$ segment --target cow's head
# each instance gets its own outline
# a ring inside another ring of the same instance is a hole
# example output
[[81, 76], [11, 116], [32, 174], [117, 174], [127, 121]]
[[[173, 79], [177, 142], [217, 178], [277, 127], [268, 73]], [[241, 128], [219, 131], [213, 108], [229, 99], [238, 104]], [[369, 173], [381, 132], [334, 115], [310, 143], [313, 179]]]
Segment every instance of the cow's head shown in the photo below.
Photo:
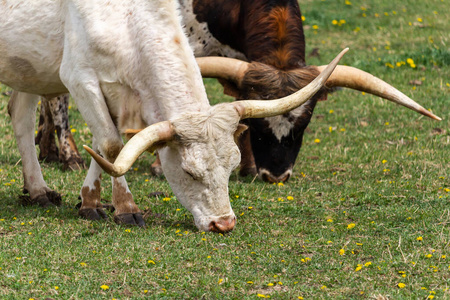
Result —
[[[321, 97], [326, 96], [327, 88], [340, 87], [347, 87], [373, 94], [407, 107], [434, 119], [440, 119], [382, 80], [355, 68], [343, 66], [337, 66], [327, 83], [326, 87], [304, 104], [293, 110], [273, 117], [253, 118], [245, 121], [249, 127], [252, 151], [259, 176], [265, 181], [272, 182], [282, 182], [288, 180], [292, 173], [292, 169], [300, 149], [304, 131], [311, 119], [312, 114], [317, 101]], [[224, 91], [237, 99], [251, 99], [268, 100], [287, 96], [309, 84], [325, 66], [307, 66], [284, 70], [268, 65], [256, 62], [248, 63], [233, 59], [218, 57], [197, 58], [203, 77], [219, 78], [224, 86]]]
[[[256, 167], [260, 178], [268, 182], [283, 182], [289, 179], [301, 146], [304, 132], [309, 123], [318, 98], [325, 93], [323, 88], [320, 92], [296, 109], [274, 117], [246, 119], [245, 123], [249, 126], [251, 146]], [[311, 82], [319, 73], [317, 68], [309, 67], [286, 70], [279, 70], [272, 66], [256, 62], [251, 62], [241, 80], [235, 88], [228, 82], [224, 84], [226, 92], [233, 93], [237, 100], [248, 99], [269, 100], [285, 97], [301, 89]]]
[[193, 214], [195, 223], [199, 230], [206, 231], [226, 232], [232, 230], [235, 225], [236, 219], [230, 204], [228, 193], [228, 182], [231, 172], [240, 163], [240, 154], [234, 138], [244, 130], [243, 125], [239, 125], [239, 121], [245, 119], [270, 117], [285, 113], [301, 105], [310, 99], [323, 85], [341, 57], [345, 53], [345, 49], [329, 66], [325, 71], [307, 86], [301, 90], [289, 96], [277, 100], [267, 101], [251, 100], [220, 104], [201, 112], [187, 113], [172, 120], [159, 123], [150, 126], [135, 134], [124, 147], [113, 164], [107, 161], [86, 146], [84, 146], [93, 157], [105, 171], [114, 176], [120, 176], [127, 172], [139, 155], [150, 148], [163, 147], [159, 151], [164, 173], [179, 201]]

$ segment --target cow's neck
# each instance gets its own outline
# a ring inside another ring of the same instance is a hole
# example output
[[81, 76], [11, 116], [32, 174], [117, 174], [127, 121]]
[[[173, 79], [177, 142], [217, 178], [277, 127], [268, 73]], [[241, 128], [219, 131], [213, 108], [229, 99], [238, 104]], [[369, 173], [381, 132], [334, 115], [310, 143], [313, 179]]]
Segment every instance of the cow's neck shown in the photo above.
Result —
[[[229, 0], [203, 1], [193, 0], [193, 8], [197, 21], [207, 23], [209, 30], [214, 37], [222, 43], [244, 54], [249, 61], [256, 61], [272, 65], [281, 69], [290, 69], [305, 65], [305, 45], [299, 6], [296, 0], [287, 0], [275, 2], [268, 0]], [[192, 0], [180, 0], [184, 3]]]
[[[122, 68], [111, 68], [108, 74], [101, 74], [103, 91], [110, 100], [108, 104], [111, 113], [119, 119], [120, 127], [133, 128], [175, 118], [185, 112], [206, 110], [210, 107], [200, 72], [183, 31], [177, 13], [169, 11], [165, 14], [154, 14], [155, 9], [168, 10], [175, 9], [169, 3], [165, 4], [161, 1], [166, 7], [154, 7], [153, 1], [142, 1], [142, 5], [127, 16], [127, 23], [123, 27], [117, 28], [124, 47], [114, 50], [114, 63]], [[111, 100], [115, 98], [120, 98], [119, 102]], [[122, 59], [126, 64], [120, 63]], [[155, 21], [155, 15], [159, 19]], [[120, 103], [119, 107], [116, 103]]]

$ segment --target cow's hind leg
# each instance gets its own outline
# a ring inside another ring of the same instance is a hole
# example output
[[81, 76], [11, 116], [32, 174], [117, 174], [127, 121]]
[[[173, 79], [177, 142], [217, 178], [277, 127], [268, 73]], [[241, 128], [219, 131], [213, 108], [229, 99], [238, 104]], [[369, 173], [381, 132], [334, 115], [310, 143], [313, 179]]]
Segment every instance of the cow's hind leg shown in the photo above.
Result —
[[42, 97], [37, 137], [36, 135], [35, 144], [39, 145], [39, 161], [54, 162], [59, 162], [59, 153], [58, 149], [56, 145], [55, 136], [55, 128], [50, 110], [49, 103]]
[[29, 191], [31, 204], [38, 204], [43, 207], [61, 204], [61, 198], [59, 194], [48, 188], [43, 178], [37, 157], [34, 140], [34, 136], [37, 104], [39, 100], [39, 96], [25, 93], [14, 92], [12, 95], [8, 104], [8, 111], [11, 117], [14, 131], [17, 143], [22, 160], [24, 183], [24, 191]]
[[78, 170], [86, 167], [79, 153], [70, 130], [68, 110], [69, 104], [69, 94], [65, 94], [48, 100], [49, 111], [51, 112], [53, 122], [58, 136], [59, 144], [59, 159], [61, 163], [63, 163], [65, 170]]

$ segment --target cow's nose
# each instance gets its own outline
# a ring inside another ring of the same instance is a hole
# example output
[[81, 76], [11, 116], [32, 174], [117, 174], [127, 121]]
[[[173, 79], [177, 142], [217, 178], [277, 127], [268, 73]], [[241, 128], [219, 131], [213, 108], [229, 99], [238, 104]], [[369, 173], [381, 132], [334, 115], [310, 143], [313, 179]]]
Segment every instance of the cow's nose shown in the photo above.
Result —
[[288, 181], [292, 173], [291, 169], [282, 174], [278, 176], [273, 175], [272, 173], [264, 169], [262, 169], [261, 171], [260, 169], [259, 175], [262, 180], [266, 182], [273, 183], [285, 182]]
[[221, 218], [215, 221], [212, 221], [209, 225], [209, 230], [213, 232], [222, 233], [228, 232], [232, 230], [233, 230], [234, 227], [236, 223], [236, 217], [232, 216], [234, 217], [231, 217]]

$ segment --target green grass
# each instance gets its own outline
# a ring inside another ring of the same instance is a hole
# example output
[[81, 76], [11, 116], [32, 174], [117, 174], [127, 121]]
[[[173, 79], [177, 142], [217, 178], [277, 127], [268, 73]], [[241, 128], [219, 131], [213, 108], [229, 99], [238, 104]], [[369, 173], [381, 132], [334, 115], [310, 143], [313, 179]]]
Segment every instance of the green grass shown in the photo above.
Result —
[[[149, 167], [154, 158], [147, 153], [135, 165], [136, 169], [126, 176], [136, 201], [143, 210], [150, 210], [145, 229], [120, 227], [110, 219], [105, 222], [89, 222], [78, 218], [75, 205], [86, 171], [66, 172], [57, 164], [42, 163], [44, 175], [49, 186], [63, 194], [63, 205], [58, 208], [21, 207], [18, 200], [23, 184], [20, 159], [7, 112], [8, 97], [0, 96], [0, 163], [0, 299], [134, 299], [138, 298], [253, 299], [264, 296], [274, 299], [378, 299], [425, 299], [429, 296], [439, 299], [449, 298], [450, 272], [450, 188], [449, 35], [450, 28], [444, 1], [367, 1], [360, 3], [351, 0], [352, 5], [345, 5], [343, 1], [305, 1], [301, 3], [305, 21], [308, 54], [314, 48], [319, 48], [321, 56], [308, 58], [309, 64], [327, 64], [345, 45], [351, 48], [342, 63], [361, 68], [391, 83], [444, 119], [437, 122], [372, 96], [345, 90], [330, 95], [328, 101], [319, 103], [305, 137], [292, 179], [283, 186], [266, 184], [252, 178], [239, 178], [236, 171], [230, 177], [230, 197], [238, 222], [234, 232], [224, 235], [198, 232], [193, 224], [193, 217], [176, 201], [165, 179], [150, 178]], [[74, 105], [69, 111], [77, 145], [90, 142], [90, 134]], [[213, 80], [204, 80], [212, 102], [223, 101], [221, 87]], [[103, 180], [103, 198], [111, 199], [110, 180]], [[149, 196], [153, 191], [163, 191], [171, 197], [169, 201]], [[412, 58], [416, 66], [395, 64]], [[341, 26], [331, 24], [334, 19], [347, 21]], [[409, 85], [412, 80], [421, 80], [423, 85]], [[1, 93], [8, 88], [0, 86]]]

